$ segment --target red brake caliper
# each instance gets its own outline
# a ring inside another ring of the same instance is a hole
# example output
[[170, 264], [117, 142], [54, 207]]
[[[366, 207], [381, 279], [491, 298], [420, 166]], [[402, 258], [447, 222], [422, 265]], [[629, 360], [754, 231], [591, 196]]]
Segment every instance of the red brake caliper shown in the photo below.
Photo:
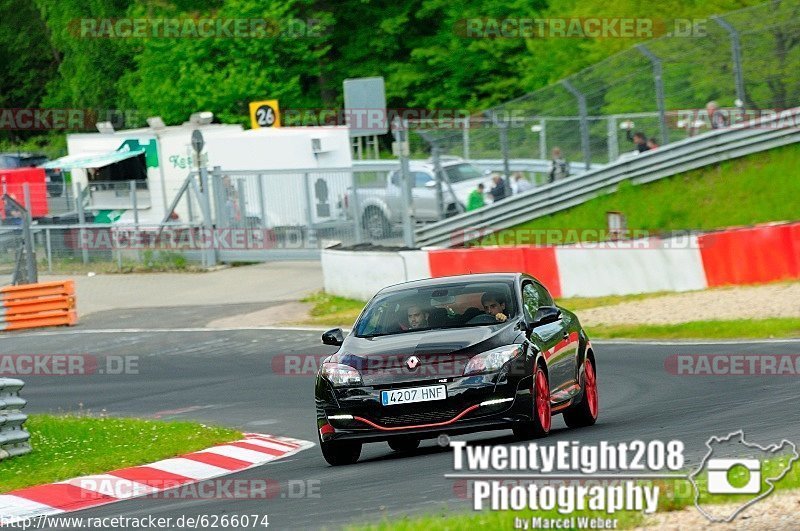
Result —
[[596, 418], [598, 413], [598, 395], [596, 377], [593, 366], [590, 360], [587, 358], [585, 365], [585, 388], [586, 398], [588, 401], [589, 411], [593, 418]]
[[536, 376], [536, 408], [540, 423], [545, 432], [550, 431], [551, 419], [550, 395], [548, 383], [543, 371], [541, 369], [537, 369]]

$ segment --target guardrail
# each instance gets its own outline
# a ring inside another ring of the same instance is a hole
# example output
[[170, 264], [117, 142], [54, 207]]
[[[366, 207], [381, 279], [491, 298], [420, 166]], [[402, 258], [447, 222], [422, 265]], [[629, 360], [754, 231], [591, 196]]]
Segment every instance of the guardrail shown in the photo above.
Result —
[[14, 330], [49, 326], [74, 325], [77, 321], [77, 315], [75, 309], [75, 293], [74, 280], [61, 281], [0, 287], [0, 297], [2, 304], [0, 311], [0, 330]]
[[635, 184], [647, 183], [712, 164], [794, 143], [800, 142], [800, 107], [768, 120], [762, 120], [752, 126], [719, 130], [683, 140], [559, 181], [545, 185], [476, 210], [454, 216], [445, 220], [424, 226], [416, 230], [416, 242], [419, 247], [453, 247], [487, 232], [492, 232], [512, 227], [524, 222], [576, 206], [601, 195], [613, 192], [621, 181], [629, 180]]
[[21, 411], [28, 402], [18, 395], [25, 383], [21, 380], [6, 378], [0, 378], [0, 460], [25, 454], [32, 450], [29, 442], [30, 434], [24, 429], [23, 425], [28, 418]]
[[[549, 173], [551, 161], [540, 159], [509, 159], [509, 168], [510, 172], [523, 171], [545, 174]], [[353, 166], [363, 171], [374, 170], [392, 171], [400, 168], [398, 160], [392, 159], [388, 160], [353, 160]], [[503, 171], [504, 163], [503, 159], [464, 159], [464, 162], [468, 162], [481, 170]], [[578, 175], [586, 172], [585, 164], [581, 162], [570, 162], [570, 175]], [[432, 163], [426, 159], [411, 159], [410, 163]], [[598, 164], [593, 164], [591, 169], [598, 169], [604, 165]], [[442, 162], [448, 160], [443, 157]]]

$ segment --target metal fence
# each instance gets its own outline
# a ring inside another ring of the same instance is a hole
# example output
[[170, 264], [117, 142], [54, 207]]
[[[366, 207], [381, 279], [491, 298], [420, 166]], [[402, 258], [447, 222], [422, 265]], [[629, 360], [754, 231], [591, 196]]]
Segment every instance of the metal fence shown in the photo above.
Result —
[[27, 416], [20, 411], [27, 405], [27, 401], [18, 395], [24, 385], [23, 381], [15, 379], [0, 378], [0, 460], [25, 454], [32, 450], [29, 442], [30, 434], [25, 430], [23, 425], [27, 419]]
[[[481, 118], [448, 123], [442, 129], [423, 124], [421, 133], [412, 143], [412, 152], [425, 152], [432, 138], [440, 145], [443, 153], [472, 158], [549, 158], [552, 148], [558, 146], [569, 161], [588, 163], [610, 163], [634, 149], [626, 131], [639, 130], [662, 146], [711, 129], [711, 121], [705, 106], [712, 100], [719, 104], [721, 113], [729, 122], [764, 110], [787, 109], [800, 105], [800, 0], [777, 0], [710, 18], [686, 36], [672, 34], [642, 43], [582, 70], [558, 82], [488, 110]], [[627, 121], [633, 122], [632, 129], [619, 129]]]
[[773, 119], [765, 120], [753, 127], [718, 130], [674, 143], [667, 147], [601, 167], [583, 174], [549, 184], [474, 211], [419, 228], [416, 233], [417, 244], [421, 246], [458, 246], [481, 235], [516, 226], [521, 223], [579, 205], [599, 195], [612, 192], [624, 179], [638, 185], [726, 160], [795, 143], [800, 142], [800, 129], [793, 124], [800, 118], [800, 108], [788, 111], [790, 120]]
[[[169, 193], [173, 198], [168, 208], [152, 208], [145, 184], [133, 181], [92, 183], [88, 186], [73, 185], [72, 201], [53, 213], [48, 205], [37, 205], [31, 209], [39, 214], [30, 228], [31, 238], [25, 238], [22, 224], [9, 217], [0, 226], [0, 275], [11, 275], [17, 270], [23, 244], [29, 241], [39, 272], [99, 272], [130, 271], [145, 266], [149, 269], [180, 269], [196, 265], [211, 266], [220, 263], [290, 259], [318, 258], [320, 249], [339, 243], [349, 245], [367, 242], [400, 243], [402, 212], [395, 207], [389, 176], [400, 169], [397, 160], [378, 164], [362, 164], [349, 168], [274, 170], [224, 170], [220, 168], [189, 173], [180, 189]], [[360, 202], [371, 203], [376, 197], [395, 208], [396, 217], [387, 216], [385, 233], [369, 236], [370, 210]], [[44, 194], [32, 194], [42, 202]]]

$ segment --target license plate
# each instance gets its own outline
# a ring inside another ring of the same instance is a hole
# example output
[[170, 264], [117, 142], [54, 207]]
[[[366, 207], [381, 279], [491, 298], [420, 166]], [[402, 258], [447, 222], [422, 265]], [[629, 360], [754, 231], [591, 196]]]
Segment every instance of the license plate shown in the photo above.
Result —
[[432, 401], [447, 399], [446, 385], [431, 386], [401, 389], [385, 391], [381, 391], [381, 401], [383, 406]]

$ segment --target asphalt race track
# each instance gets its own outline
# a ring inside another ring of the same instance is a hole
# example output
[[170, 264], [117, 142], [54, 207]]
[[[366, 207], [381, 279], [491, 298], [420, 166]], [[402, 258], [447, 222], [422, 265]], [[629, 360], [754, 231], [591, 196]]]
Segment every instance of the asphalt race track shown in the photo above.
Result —
[[[27, 377], [23, 396], [29, 401], [28, 413], [80, 411], [168, 419], [188, 419], [229, 426], [248, 431], [284, 435], [316, 442], [313, 402], [313, 375], [289, 376], [273, 372], [272, 360], [274, 356], [331, 353], [336, 348], [321, 345], [318, 332], [291, 330], [197, 330], [188, 329], [119, 331], [78, 329], [6, 336], [0, 340], [1, 354], [89, 354], [101, 360], [108, 356], [138, 356], [138, 374]], [[800, 442], [796, 376], [676, 376], [665, 370], [665, 360], [669, 355], [715, 353], [800, 354], [800, 341], [748, 343], [618, 343], [597, 341], [593, 343], [597, 352], [601, 413], [596, 427], [569, 431], [558, 416], [548, 440], [621, 441], [678, 438], [685, 442], [688, 464], [697, 463], [705, 452], [704, 444], [710, 435], [723, 435], [740, 428], [752, 443], [771, 444], [785, 438]], [[137, 499], [79, 512], [75, 516], [173, 517], [208, 514], [269, 514], [270, 529], [338, 528], [346, 524], [397, 518], [403, 515], [437, 512], [445, 507], [469, 512], [469, 502], [444, 474], [452, 472], [452, 454], [429, 440], [414, 455], [396, 456], [383, 443], [366, 445], [359, 464], [331, 469], [315, 447], [291, 458], [234, 475], [239, 479], [271, 479], [285, 487], [291, 481], [311, 481], [319, 485], [319, 496], [295, 498], [282, 494], [271, 499]], [[470, 435], [467, 439], [502, 444], [515, 444], [509, 431]]]

